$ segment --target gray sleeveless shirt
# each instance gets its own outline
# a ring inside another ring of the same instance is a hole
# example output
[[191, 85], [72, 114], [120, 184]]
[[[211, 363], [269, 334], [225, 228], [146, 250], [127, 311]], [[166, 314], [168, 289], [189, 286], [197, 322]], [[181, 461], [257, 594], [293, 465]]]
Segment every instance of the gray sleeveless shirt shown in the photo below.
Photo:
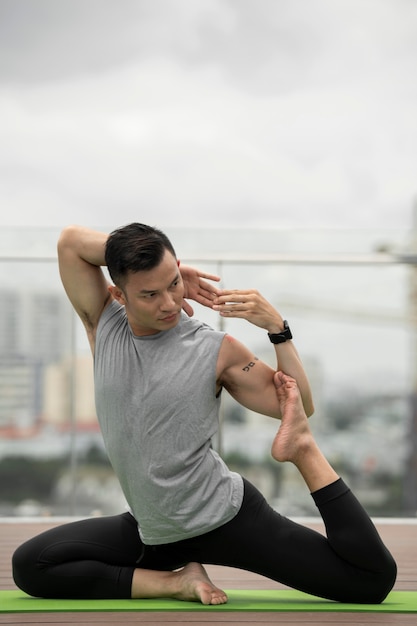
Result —
[[151, 545], [171, 543], [208, 532], [231, 520], [239, 510], [243, 499], [243, 482], [240, 476], [230, 471], [211, 446], [211, 441], [218, 428], [219, 399], [216, 395], [216, 363], [224, 334], [184, 314], [175, 328], [152, 335], [138, 337], [133, 335], [122, 306], [114, 300], [103, 312], [97, 331], [94, 362], [96, 409], [108, 455], [139, 528], [140, 535], [144, 543]]

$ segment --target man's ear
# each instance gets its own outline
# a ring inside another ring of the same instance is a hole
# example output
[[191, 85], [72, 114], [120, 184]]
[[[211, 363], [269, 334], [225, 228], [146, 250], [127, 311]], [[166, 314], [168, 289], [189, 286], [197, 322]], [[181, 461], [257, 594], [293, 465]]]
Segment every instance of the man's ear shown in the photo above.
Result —
[[108, 289], [113, 298], [118, 302], [123, 305], [127, 304], [126, 303], [126, 300], [123, 291], [118, 287], [114, 285], [110, 285], [109, 284]]

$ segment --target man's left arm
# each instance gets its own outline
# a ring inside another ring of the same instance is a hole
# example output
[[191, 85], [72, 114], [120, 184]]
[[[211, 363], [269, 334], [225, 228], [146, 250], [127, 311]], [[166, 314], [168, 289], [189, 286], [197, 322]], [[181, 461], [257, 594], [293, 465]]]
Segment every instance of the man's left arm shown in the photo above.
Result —
[[[219, 358], [219, 380], [240, 403], [255, 411], [274, 417], [280, 417], [273, 378], [275, 371], [257, 358], [242, 344], [228, 336], [223, 343]], [[251, 323], [264, 329], [270, 334], [275, 335], [285, 331], [283, 318], [277, 310], [256, 290], [222, 290], [220, 295], [214, 301], [213, 309], [218, 311], [224, 317], [245, 319]], [[314, 408], [311, 390], [308, 378], [301, 360], [292, 340], [288, 339], [274, 345], [277, 361], [277, 369], [295, 378], [300, 390], [305, 410], [308, 416], [312, 415]]]

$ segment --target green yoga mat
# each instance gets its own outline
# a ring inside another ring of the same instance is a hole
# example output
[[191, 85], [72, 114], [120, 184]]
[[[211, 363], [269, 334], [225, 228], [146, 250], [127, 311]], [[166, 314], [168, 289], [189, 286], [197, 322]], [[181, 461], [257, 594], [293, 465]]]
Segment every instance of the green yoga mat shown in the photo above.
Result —
[[227, 604], [218, 606], [204, 606], [199, 603], [177, 601], [168, 599], [124, 600], [57, 600], [33, 598], [20, 591], [0, 591], [0, 613], [55, 612], [79, 612], [166, 611], [173, 612], [196, 611], [275, 612], [373, 612], [396, 613], [417, 613], [417, 592], [411, 591], [393, 591], [382, 604], [373, 605], [351, 604], [344, 604], [323, 600], [294, 590], [227, 590], [229, 600]]

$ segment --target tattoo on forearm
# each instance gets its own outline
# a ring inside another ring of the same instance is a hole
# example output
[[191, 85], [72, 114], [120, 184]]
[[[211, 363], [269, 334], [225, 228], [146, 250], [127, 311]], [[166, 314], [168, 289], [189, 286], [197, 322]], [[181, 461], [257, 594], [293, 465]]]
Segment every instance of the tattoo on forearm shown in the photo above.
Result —
[[257, 360], [259, 360], [258, 357], [255, 357], [255, 361], [248, 362], [250, 363], [241, 369], [244, 370], [242, 371], [249, 372], [251, 368], [255, 366]]

